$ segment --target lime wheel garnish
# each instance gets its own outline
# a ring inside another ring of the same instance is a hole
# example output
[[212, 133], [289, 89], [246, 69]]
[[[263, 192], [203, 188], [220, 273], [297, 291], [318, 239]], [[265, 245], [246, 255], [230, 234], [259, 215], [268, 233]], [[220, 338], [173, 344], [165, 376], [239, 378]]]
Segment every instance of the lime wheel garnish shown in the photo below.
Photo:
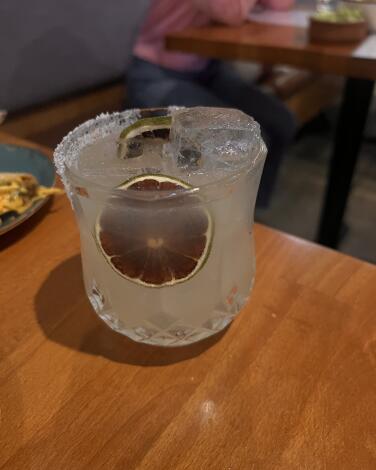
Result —
[[163, 145], [168, 140], [172, 121], [172, 116], [153, 116], [139, 119], [135, 122], [124, 129], [120, 134], [118, 141], [118, 158], [131, 158], [141, 156], [148, 147], [149, 146]]
[[[96, 224], [96, 238], [101, 251], [112, 268], [121, 276], [138, 284], [151, 287], [172, 286], [192, 278], [204, 265], [210, 252], [213, 230], [212, 218], [198, 196], [187, 194], [178, 195], [176, 200], [167, 198], [154, 201], [133, 198], [131, 204], [121, 200], [109, 203], [98, 217]], [[158, 192], [175, 192], [191, 188], [187, 183], [168, 176], [149, 174], [135, 177], [117, 188], [125, 191]]]

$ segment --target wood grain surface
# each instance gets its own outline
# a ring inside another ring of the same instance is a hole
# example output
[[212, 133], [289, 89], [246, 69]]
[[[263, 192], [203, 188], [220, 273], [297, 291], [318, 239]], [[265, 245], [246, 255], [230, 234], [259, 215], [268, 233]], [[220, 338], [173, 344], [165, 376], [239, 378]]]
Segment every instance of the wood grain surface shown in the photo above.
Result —
[[111, 331], [94, 314], [84, 293], [81, 272], [78, 235], [71, 209], [66, 197], [57, 197], [45, 209], [21, 226], [0, 238], [0, 319], [0, 468], [10, 470], [73, 469], [203, 469], [207, 470], [290, 469], [362, 469], [376, 469], [376, 338], [375, 309], [376, 267], [259, 225], [255, 227], [257, 250], [257, 279], [250, 302], [224, 334], [185, 348], [163, 349], [139, 345]]
[[213, 25], [188, 29], [170, 34], [166, 39], [167, 49], [199, 54], [205, 57], [235, 60], [250, 60], [263, 63], [290, 65], [323, 73], [330, 73], [357, 78], [376, 80], [376, 61], [373, 54], [366, 57], [353, 57], [354, 51], [359, 44], [342, 45], [338, 44], [311, 44], [308, 40], [307, 30], [303, 28], [248, 22], [241, 26], [233, 26]]

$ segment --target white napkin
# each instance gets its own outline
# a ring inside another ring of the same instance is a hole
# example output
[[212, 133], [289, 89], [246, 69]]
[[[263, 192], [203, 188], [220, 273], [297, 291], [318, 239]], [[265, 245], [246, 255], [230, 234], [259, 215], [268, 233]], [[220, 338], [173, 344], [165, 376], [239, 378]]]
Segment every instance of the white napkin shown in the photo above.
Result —
[[372, 34], [367, 37], [353, 52], [352, 55], [355, 57], [370, 59], [376, 59], [376, 34]]
[[285, 26], [291, 26], [307, 28], [309, 23], [309, 18], [315, 11], [315, 0], [299, 0], [290, 10], [280, 11], [262, 8], [264, 7], [252, 9], [249, 15], [250, 20], [261, 23], [267, 23]]

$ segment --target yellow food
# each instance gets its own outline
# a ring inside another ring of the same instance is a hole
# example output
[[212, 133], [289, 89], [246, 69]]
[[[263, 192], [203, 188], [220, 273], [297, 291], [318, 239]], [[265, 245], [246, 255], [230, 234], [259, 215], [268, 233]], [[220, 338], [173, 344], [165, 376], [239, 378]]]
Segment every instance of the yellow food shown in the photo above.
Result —
[[9, 212], [14, 212], [21, 214], [31, 207], [35, 202], [48, 196], [54, 194], [59, 194], [63, 192], [61, 189], [55, 188], [48, 188], [40, 185], [33, 175], [25, 173], [0, 173], [0, 217]]

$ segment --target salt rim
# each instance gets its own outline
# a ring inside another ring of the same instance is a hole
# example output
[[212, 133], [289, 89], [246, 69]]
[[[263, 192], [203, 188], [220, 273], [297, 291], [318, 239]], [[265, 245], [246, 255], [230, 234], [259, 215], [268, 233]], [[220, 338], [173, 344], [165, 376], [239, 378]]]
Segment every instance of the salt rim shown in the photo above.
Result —
[[73, 190], [66, 174], [66, 167], [71, 165], [78, 160], [80, 153], [84, 147], [94, 143], [99, 139], [103, 138], [112, 133], [117, 126], [121, 127], [125, 127], [136, 121], [140, 116], [140, 109], [134, 109], [121, 112], [109, 113], [102, 113], [96, 117], [85, 122], [75, 128], [67, 134], [56, 148], [53, 155], [56, 171], [61, 178], [65, 187], [68, 198], [72, 201]]
[[[102, 113], [94, 118], [84, 122], [68, 133], [57, 146], [53, 155], [56, 171], [61, 178], [65, 188], [68, 197], [72, 204], [72, 198], [74, 194], [70, 180], [65, 171], [78, 159], [81, 152], [85, 147], [94, 143], [99, 139], [104, 138], [118, 129], [120, 131], [125, 127], [130, 125], [141, 118], [141, 110], [138, 108], [120, 112]], [[259, 124], [254, 120], [257, 131], [258, 151], [249, 169], [254, 169], [256, 168], [264, 149], [266, 154], [266, 148], [261, 136]], [[170, 106], [166, 108], [171, 115], [176, 111], [184, 109], [184, 107], [178, 106]]]
[[[73, 190], [70, 182], [66, 174], [66, 167], [71, 166], [74, 162], [78, 160], [80, 153], [86, 146], [90, 145], [112, 133], [118, 128], [121, 130], [141, 118], [140, 109], [133, 109], [120, 112], [102, 113], [94, 118], [87, 121], [78, 126], [68, 133], [57, 146], [53, 155], [56, 171], [61, 178], [69, 198], [72, 201]], [[170, 106], [167, 109], [170, 114], [184, 107]]]

